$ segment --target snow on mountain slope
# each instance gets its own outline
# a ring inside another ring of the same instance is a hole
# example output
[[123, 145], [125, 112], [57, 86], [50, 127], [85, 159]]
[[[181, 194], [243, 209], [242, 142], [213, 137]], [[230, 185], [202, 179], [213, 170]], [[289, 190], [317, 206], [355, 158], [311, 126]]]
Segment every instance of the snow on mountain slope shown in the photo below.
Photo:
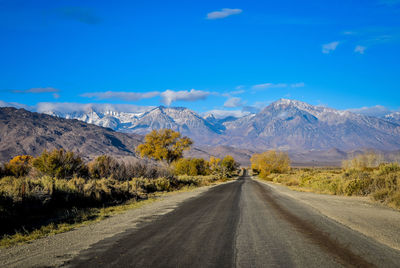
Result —
[[180, 132], [185, 135], [195, 138], [202, 138], [202, 140], [207, 140], [221, 133], [221, 129], [207, 121], [196, 113], [186, 108], [180, 107], [166, 107], [160, 106], [145, 112], [120, 112], [113, 110], [100, 111], [93, 108], [86, 111], [82, 111], [69, 113], [63, 113], [55, 111], [47, 111], [43, 113], [69, 119], [75, 119], [101, 126], [110, 128], [117, 131], [141, 134], [145, 134], [154, 129], [159, 129], [168, 128]]
[[395, 112], [390, 114], [389, 114], [384, 117], [385, 119], [389, 121], [400, 125], [400, 112]]
[[[400, 126], [381, 119], [356, 114], [346, 111], [341, 111], [329, 108], [309, 105], [303, 102], [291, 100], [282, 99], [271, 104], [254, 116], [240, 119], [227, 125], [226, 136], [236, 137], [236, 142], [240, 142], [250, 148], [264, 147], [286, 149], [329, 149], [333, 147], [345, 150], [359, 148], [368, 148], [391, 149], [400, 147]], [[238, 137], [247, 137], [244, 139], [238, 139]]]
[[120, 112], [112, 109], [100, 111], [95, 109], [84, 111], [65, 113], [58, 113], [54, 111], [47, 111], [46, 113], [66, 118], [72, 118], [120, 131], [141, 134], [145, 134], [154, 129], [170, 128], [194, 139], [197, 144], [208, 145], [226, 145], [241, 148], [260, 150], [275, 148], [286, 150], [308, 150], [312, 149], [321, 150], [336, 148], [343, 150], [351, 150], [360, 148], [391, 149], [400, 149], [400, 134], [399, 113], [395, 113], [383, 119], [320, 106], [315, 106], [296, 100], [281, 99], [266, 107], [257, 114], [251, 114], [238, 118], [233, 117], [219, 118], [209, 114], [203, 118], [192, 110], [180, 107], [156, 107], [146, 111], [134, 112]]

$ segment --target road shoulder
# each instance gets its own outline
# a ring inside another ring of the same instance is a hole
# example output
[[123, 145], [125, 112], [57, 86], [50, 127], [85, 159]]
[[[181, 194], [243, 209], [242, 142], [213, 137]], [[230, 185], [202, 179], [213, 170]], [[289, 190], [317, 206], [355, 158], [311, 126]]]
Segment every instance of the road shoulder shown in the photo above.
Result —
[[284, 186], [254, 178], [258, 182], [265, 184], [280, 194], [285, 195], [309, 206], [316, 210], [320, 213], [335, 221], [363, 234], [383, 244], [395, 249], [400, 250], [400, 212], [398, 211], [370, 201], [367, 197], [352, 197], [329, 195], [295, 191]]

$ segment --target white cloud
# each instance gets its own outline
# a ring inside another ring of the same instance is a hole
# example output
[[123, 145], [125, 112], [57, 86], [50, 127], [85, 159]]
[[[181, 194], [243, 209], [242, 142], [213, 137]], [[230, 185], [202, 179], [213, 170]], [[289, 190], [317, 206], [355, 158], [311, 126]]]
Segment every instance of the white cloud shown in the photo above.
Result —
[[239, 107], [243, 106], [243, 103], [241, 98], [237, 97], [231, 97], [233, 98], [229, 98], [226, 102], [225, 100], [224, 106], [227, 107]]
[[263, 109], [271, 103], [273, 101], [258, 101], [253, 104], [248, 106], [246, 106], [242, 107], [242, 110], [246, 112], [254, 113], [258, 113], [259, 111]]
[[232, 91], [229, 93], [232, 95], [236, 95], [241, 94], [246, 92], [246, 91], [242, 89], [238, 89], [240, 90]]
[[59, 102], [41, 102], [36, 104], [33, 108], [33, 110], [42, 113], [51, 111], [56, 112], [62, 113], [83, 112], [88, 112], [94, 110], [100, 112], [112, 111], [119, 112], [124, 112], [137, 113], [146, 111], [151, 110], [155, 106], [142, 106], [127, 104], [114, 104], [100, 103], [102, 104], [94, 103], [81, 103]]
[[389, 109], [381, 105], [378, 105], [370, 107], [365, 107], [350, 109], [347, 110], [354, 113], [370, 116], [381, 117], [391, 113], [393, 112]]
[[220, 119], [225, 118], [231, 116], [238, 118], [251, 114], [249, 113], [251, 112], [239, 110], [220, 110], [216, 109], [214, 110], [209, 111], [203, 114], [206, 116], [212, 114], [215, 118]]
[[283, 83], [276, 83], [278, 84], [270, 83], [265, 83], [263, 84], [258, 84], [251, 87], [254, 89], [260, 89], [277, 88], [282, 88], [287, 87], [287, 84]]
[[24, 104], [13, 102], [7, 102], [0, 100], [0, 107], [6, 107], [23, 108], [29, 110], [30, 110], [30, 107]]
[[361, 54], [365, 54], [364, 53], [367, 48], [364, 46], [357, 45], [354, 50], [354, 52]]
[[165, 104], [169, 106], [172, 102], [177, 101], [193, 101], [205, 99], [211, 94], [210, 92], [192, 89], [189, 91], [177, 91], [167, 90], [161, 93], [162, 101]]
[[146, 99], [155, 97], [160, 96], [163, 104], [169, 105], [175, 101], [194, 101], [204, 99], [211, 94], [210, 92], [192, 89], [189, 91], [174, 91], [168, 89], [162, 92], [157, 91], [141, 93], [133, 92], [116, 92], [112, 91], [102, 92], [92, 92], [81, 94], [82, 97], [93, 98], [98, 100], [111, 99], [117, 99], [125, 101], [137, 101], [142, 99]]
[[107, 91], [105, 92], [93, 92], [85, 93], [81, 94], [82, 97], [93, 98], [94, 98], [98, 100], [109, 99], [117, 99], [127, 101], [135, 101], [143, 99], [152, 98], [160, 95], [160, 92], [155, 91], [153, 92], [140, 93], [134, 92], [123, 92]]
[[292, 88], [298, 88], [306, 86], [305, 85], [305, 83], [304, 82], [301, 82], [292, 84], [291, 85]]
[[16, 93], [48, 93], [53, 93], [58, 92], [61, 90], [51, 87], [46, 87], [44, 88], [33, 88], [25, 90], [14, 90], [11, 92]]
[[229, 16], [238, 14], [242, 13], [242, 9], [236, 9], [224, 8], [220, 11], [214, 11], [207, 14], [207, 19], [220, 19], [225, 18]]
[[357, 33], [358, 32], [350, 31], [344, 31], [343, 34], [346, 35], [356, 35]]
[[322, 53], [327, 54], [331, 53], [332, 51], [336, 50], [337, 46], [339, 45], [339, 41], [334, 41], [336, 42], [332, 42], [327, 44], [322, 45]]

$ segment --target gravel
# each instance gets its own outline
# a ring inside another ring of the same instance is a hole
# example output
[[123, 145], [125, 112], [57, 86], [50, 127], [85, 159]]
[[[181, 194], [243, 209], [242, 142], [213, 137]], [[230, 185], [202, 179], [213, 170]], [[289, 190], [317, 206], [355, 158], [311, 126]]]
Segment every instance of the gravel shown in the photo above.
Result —
[[394, 249], [400, 250], [400, 212], [373, 201], [368, 197], [354, 197], [340, 196], [293, 191], [284, 186], [259, 180], [258, 181], [266, 184], [281, 194], [286, 195], [315, 209], [324, 215], [344, 225]]

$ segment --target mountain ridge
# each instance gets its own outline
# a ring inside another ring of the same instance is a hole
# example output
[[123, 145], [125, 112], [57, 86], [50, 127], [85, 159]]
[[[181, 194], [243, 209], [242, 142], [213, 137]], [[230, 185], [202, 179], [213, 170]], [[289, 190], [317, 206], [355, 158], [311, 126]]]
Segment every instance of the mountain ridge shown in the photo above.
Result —
[[10, 107], [0, 108], [0, 161], [7, 161], [13, 157], [18, 155], [25, 154], [36, 156], [46, 150], [58, 149], [63, 148], [69, 151], [73, 151], [81, 155], [83, 158], [88, 159], [104, 154], [108, 154], [118, 157], [124, 157], [128, 156], [136, 158], [135, 147], [142, 142], [143, 137], [135, 134], [127, 134], [116, 132], [111, 129], [89, 124], [78, 120], [66, 119], [44, 114], [30, 112], [24, 109], [18, 109]]
[[390, 117], [380, 118], [358, 114], [345, 110], [339, 110], [322, 106], [316, 106], [296, 100], [280, 99], [263, 108], [257, 114], [249, 114], [239, 118], [233, 117], [217, 118], [210, 113], [203, 117], [188, 108], [182, 107], [170, 107], [158, 106], [145, 111], [137, 112], [120, 112], [109, 110], [102, 112], [92, 109], [87, 112], [60, 114], [55, 111], [49, 111], [45, 113], [68, 118], [72, 118], [110, 128], [117, 131], [127, 133], [134, 133], [143, 135], [154, 129], [170, 128], [192, 138], [198, 145], [227, 146], [256, 150], [273, 148], [283, 150], [327, 150], [331, 148], [336, 148], [347, 151], [362, 148], [370, 148], [382, 150], [400, 149], [400, 116], [395, 113]]

